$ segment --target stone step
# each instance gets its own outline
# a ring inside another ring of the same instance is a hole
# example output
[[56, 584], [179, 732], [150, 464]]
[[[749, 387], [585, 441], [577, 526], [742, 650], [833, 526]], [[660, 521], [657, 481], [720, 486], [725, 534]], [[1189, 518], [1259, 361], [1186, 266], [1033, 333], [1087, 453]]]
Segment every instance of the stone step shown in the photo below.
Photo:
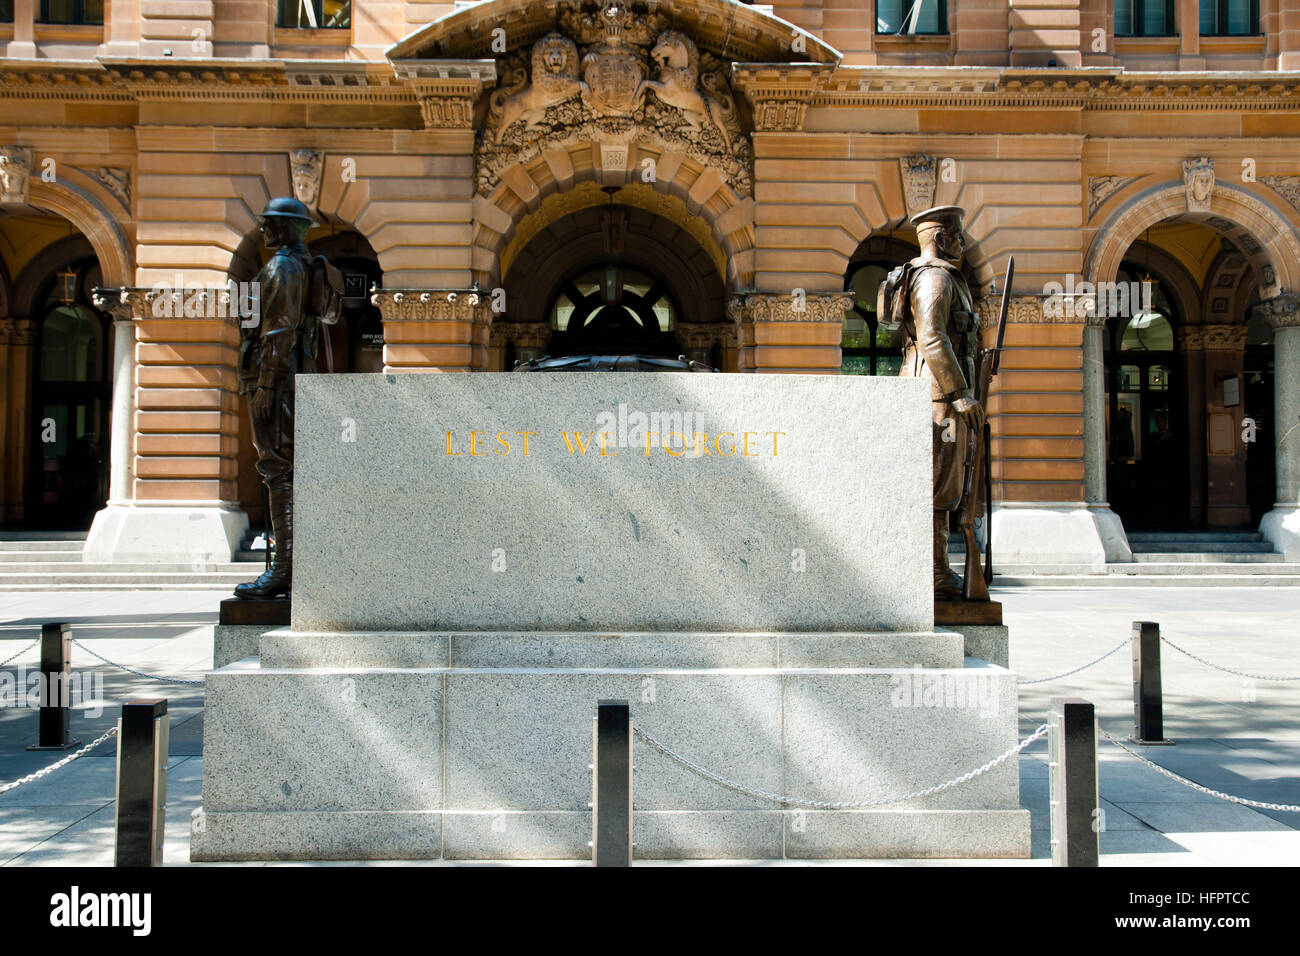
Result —
[[1300, 573], [1294, 572], [1286, 574], [1202, 574], [1194, 575], [1180, 574], [1122, 575], [1037, 575], [1009, 576], [995, 575], [994, 584], [996, 588], [1018, 588], [1022, 587], [1095, 589], [1121, 587], [1194, 587], [1198, 588], [1221, 587], [1300, 587]]
[[245, 574], [249, 568], [248, 564], [232, 562], [204, 562], [200, 564], [178, 563], [124, 563], [120, 564], [88, 563], [77, 560], [72, 562], [40, 562], [0, 564], [0, 578], [32, 573], [43, 574], [72, 574], [95, 573], [118, 574], [182, 573], [189, 574], [230, 573]]
[[80, 563], [82, 553], [81, 549], [71, 550], [10, 550], [0, 549], [0, 571], [13, 564], [40, 562], [44, 563], [53, 562]]
[[80, 553], [84, 543], [70, 540], [41, 540], [17, 541], [0, 539], [0, 554], [41, 552], [52, 551], [64, 551]]
[[0, 590], [9, 591], [40, 590], [89, 590], [106, 589], [123, 590], [168, 588], [204, 590], [208, 589], [225, 590], [252, 578], [246, 569], [201, 573], [174, 571], [125, 571], [115, 569], [82, 572], [38, 573], [0, 573]]
[[1258, 531], [1208, 531], [1202, 530], [1183, 532], [1133, 532], [1126, 534], [1131, 545], [1140, 543], [1145, 544], [1155, 542], [1257, 542], [1265, 540]]
[[1134, 554], [1145, 553], [1192, 553], [1215, 554], [1260, 554], [1273, 553], [1274, 549], [1271, 542], [1225, 542], [1203, 541], [1161, 541], [1130, 543]]
[[1135, 563], [1227, 563], [1260, 564], [1285, 562], [1284, 554], [1271, 551], [1265, 552], [1189, 552], [1173, 551], [1165, 552], [1135, 552], [1133, 556]]
[[[1207, 561], [1199, 563], [1188, 563], [1185, 555], [1172, 555], [1173, 560], [1162, 562], [1151, 561], [1107, 565], [1107, 573], [1112, 576], [1153, 575], [1185, 575], [1194, 576], [1217, 575], [1277, 575], [1300, 574], [1300, 564], [1283, 562], [1283, 555], [1275, 555], [1279, 560], [1275, 562], [1243, 562]], [[1226, 556], [1212, 556], [1220, 558]]]
[[84, 542], [88, 532], [84, 531], [36, 531], [14, 530], [12, 531], [0, 531], [0, 543], [7, 542], [24, 542], [39, 543], [79, 541]]

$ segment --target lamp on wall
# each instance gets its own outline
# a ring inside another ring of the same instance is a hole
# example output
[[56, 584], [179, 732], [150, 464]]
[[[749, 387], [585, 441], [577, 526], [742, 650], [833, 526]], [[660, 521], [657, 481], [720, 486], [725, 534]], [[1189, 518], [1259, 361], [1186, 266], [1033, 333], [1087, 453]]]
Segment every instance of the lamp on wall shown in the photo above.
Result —
[[1149, 226], [1145, 233], [1144, 244], [1145, 275], [1139, 282], [1141, 291], [1140, 304], [1134, 310], [1134, 315], [1132, 325], [1137, 328], [1143, 328], [1159, 317], [1159, 313], [1155, 311], [1155, 304], [1159, 283], [1152, 275], [1149, 268], [1150, 249]]
[[[55, 275], [59, 284], [60, 298], [64, 305], [70, 305], [76, 301], [77, 295], [78, 275], [72, 267], [71, 258], [66, 267]], [[71, 245], [72, 233], [72, 227], [69, 221], [69, 245]]]

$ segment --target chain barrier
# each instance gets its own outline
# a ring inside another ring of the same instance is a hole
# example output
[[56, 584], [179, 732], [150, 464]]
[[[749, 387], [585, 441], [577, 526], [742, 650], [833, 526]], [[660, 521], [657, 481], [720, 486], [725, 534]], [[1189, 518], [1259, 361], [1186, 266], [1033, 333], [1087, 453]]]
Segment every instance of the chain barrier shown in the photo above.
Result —
[[9, 658], [0, 663], [0, 667], [4, 667], [14, 660], [23, 655], [35, 647], [40, 643], [39, 640], [33, 642], [25, 647]]
[[895, 804], [941, 792], [966, 782], [991, 770], [1022, 751], [1049, 732], [1050, 725], [1044, 723], [1031, 735], [1000, 756], [970, 772], [941, 784], [897, 797], [865, 801], [838, 802], [805, 800], [771, 793], [738, 783], [706, 769], [682, 756], [634, 726], [634, 735], [653, 749], [663, 754], [697, 775], [735, 791], [783, 805], [822, 810], [864, 809]]
[[98, 653], [75, 639], [72, 639], [72, 643], [101, 661], [113, 667], [143, 678], [170, 683], [189, 685], [205, 685], [205, 679], [183, 679], [151, 674], [141, 671], [111, 660]]
[[1077, 668], [1055, 676], [1030, 680], [1018, 680], [1017, 684], [1023, 686], [1044, 683], [1062, 679], [1087, 669], [1108, 658], [1130, 644], [1130, 640], [1126, 638], [1124, 641], [1094, 660]]
[[1300, 681], [1300, 677], [1289, 677], [1261, 675], [1238, 671], [1215, 664], [1188, 651], [1170, 641], [1161, 634], [1161, 640], [1175, 650], [1184, 655], [1204, 665], [1229, 674], [1250, 679], [1259, 680], [1289, 682]]
[[1201, 793], [1226, 801], [1250, 807], [1285, 812], [1300, 812], [1300, 806], [1275, 804], [1251, 800], [1217, 791], [1189, 780], [1151, 761], [1133, 750], [1098, 726], [1097, 730], [1103, 737], [1124, 751], [1163, 775]]
[[0, 795], [28, 783], [39, 779], [63, 767], [88, 753], [118, 733], [117, 725], [113, 727], [91, 743], [51, 765], [8, 784], [0, 785]]

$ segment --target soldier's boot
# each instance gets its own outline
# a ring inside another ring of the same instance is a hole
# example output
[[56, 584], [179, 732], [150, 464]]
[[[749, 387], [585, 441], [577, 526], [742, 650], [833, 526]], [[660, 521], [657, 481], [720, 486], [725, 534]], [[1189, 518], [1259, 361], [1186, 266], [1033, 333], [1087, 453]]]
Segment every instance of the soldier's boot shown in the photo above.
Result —
[[270, 491], [271, 520], [275, 545], [272, 564], [254, 581], [237, 585], [233, 593], [240, 598], [271, 598], [290, 593], [292, 580], [293, 521], [291, 487], [275, 486]]
[[949, 512], [940, 510], [933, 510], [933, 575], [935, 599], [940, 600], [951, 600], [960, 599], [963, 593], [961, 579], [950, 567], [948, 553], [949, 532], [948, 528]]

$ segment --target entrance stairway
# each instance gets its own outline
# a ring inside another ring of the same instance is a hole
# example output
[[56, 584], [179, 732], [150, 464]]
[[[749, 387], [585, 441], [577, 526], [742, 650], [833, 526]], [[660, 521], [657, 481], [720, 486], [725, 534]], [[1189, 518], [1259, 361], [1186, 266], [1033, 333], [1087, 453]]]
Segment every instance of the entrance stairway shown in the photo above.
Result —
[[180, 564], [103, 564], [82, 562], [81, 554], [86, 536], [84, 532], [0, 532], [0, 591], [89, 590], [231, 590], [236, 584], [253, 579], [261, 572], [265, 552], [249, 550], [252, 534], [244, 541], [235, 561], [200, 565]]
[[[1300, 586], [1300, 563], [1289, 563], [1256, 531], [1191, 531], [1187, 532], [1132, 532], [1128, 536], [1134, 559], [1131, 563], [1112, 563], [1107, 565], [1105, 575], [1088, 573], [1087, 569], [1065, 565], [1001, 565], [994, 554], [995, 586], [1134, 587]], [[965, 555], [959, 538], [950, 558], [958, 569]]]

